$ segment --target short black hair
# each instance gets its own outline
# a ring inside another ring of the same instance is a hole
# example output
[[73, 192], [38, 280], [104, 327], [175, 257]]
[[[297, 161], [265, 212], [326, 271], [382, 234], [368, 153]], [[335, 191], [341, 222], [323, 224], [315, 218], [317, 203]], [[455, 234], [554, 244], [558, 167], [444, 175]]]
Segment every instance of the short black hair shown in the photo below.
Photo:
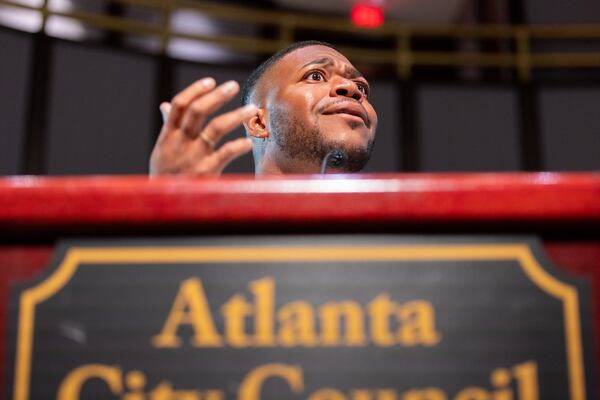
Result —
[[241, 90], [241, 100], [243, 105], [246, 105], [250, 103], [252, 95], [257, 84], [261, 77], [275, 64], [286, 55], [300, 48], [318, 45], [329, 47], [337, 51], [340, 51], [330, 43], [314, 40], [309, 40], [303, 41], [296, 42], [280, 50], [258, 66], [249, 76], [245, 82]]

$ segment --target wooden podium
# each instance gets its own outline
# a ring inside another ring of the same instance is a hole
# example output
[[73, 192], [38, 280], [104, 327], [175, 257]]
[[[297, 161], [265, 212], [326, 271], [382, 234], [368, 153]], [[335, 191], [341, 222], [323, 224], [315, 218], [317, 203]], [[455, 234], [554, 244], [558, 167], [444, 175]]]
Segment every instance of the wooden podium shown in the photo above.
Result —
[[218, 179], [207, 178], [87, 177], [42, 178], [25, 176], [0, 178], [0, 294], [0, 308], [4, 316], [0, 324], [2, 393], [5, 389], [8, 298], [9, 288], [13, 283], [28, 280], [39, 274], [48, 263], [58, 240], [64, 238], [105, 238], [134, 237], [259, 235], [386, 233], [413, 235], [532, 235], [540, 238], [547, 253], [559, 268], [591, 281], [596, 333], [600, 331], [600, 173], [576, 174], [537, 173], [533, 174], [405, 174], [268, 177], [228, 176]]

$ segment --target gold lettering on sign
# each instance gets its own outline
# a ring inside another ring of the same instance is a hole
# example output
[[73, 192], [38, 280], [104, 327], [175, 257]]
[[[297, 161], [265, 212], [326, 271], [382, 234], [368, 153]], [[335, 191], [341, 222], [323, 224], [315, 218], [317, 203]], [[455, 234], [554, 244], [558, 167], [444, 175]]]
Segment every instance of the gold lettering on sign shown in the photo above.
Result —
[[301, 300], [288, 302], [276, 308], [276, 283], [272, 276], [249, 282], [248, 289], [253, 298], [249, 301], [244, 293], [235, 293], [219, 309], [223, 319], [223, 336], [217, 329], [202, 281], [197, 278], [190, 278], [181, 283], [180, 288], [160, 333], [152, 338], [152, 344], [159, 348], [174, 348], [182, 346], [182, 340], [178, 335], [181, 325], [189, 325], [194, 331], [190, 342], [193, 347], [219, 347], [230, 346], [236, 348], [281, 346], [286, 347], [329, 347], [344, 346], [351, 347], [366, 346], [370, 343], [382, 347], [397, 345], [406, 346], [435, 346], [441, 341], [441, 335], [436, 329], [434, 308], [430, 302], [419, 300], [410, 301], [402, 304], [393, 301], [388, 293], [380, 293], [364, 306], [355, 301], [345, 300], [330, 302], [316, 306]]
[[221, 309], [225, 322], [224, 334], [228, 344], [233, 347], [247, 347], [253, 345], [250, 336], [246, 334], [246, 329], [245, 322], [247, 317], [251, 316], [253, 312], [253, 308], [251, 304], [247, 303], [243, 295], [240, 294], [232, 297], [228, 302], [223, 305]]
[[282, 364], [268, 364], [256, 368], [246, 375], [240, 385], [238, 400], [257, 400], [261, 399], [261, 393], [262, 387], [265, 381], [272, 378], [279, 378], [285, 380], [293, 393], [300, 393], [304, 388], [303, 373], [300, 367], [293, 366]]
[[368, 312], [370, 316], [371, 323], [370, 327], [371, 339], [375, 345], [384, 347], [394, 345], [396, 342], [394, 335], [390, 328], [390, 318], [396, 309], [396, 303], [390, 300], [390, 296], [386, 293], [383, 293], [374, 298], [368, 305]]
[[397, 307], [397, 314], [400, 325], [397, 340], [405, 346], [414, 346], [420, 344], [430, 346], [438, 344], [440, 340], [440, 335], [435, 329], [435, 319], [433, 307], [429, 302], [423, 301], [412, 301]]
[[[358, 303], [351, 301], [346, 301], [337, 303], [327, 303], [319, 307], [319, 313], [322, 330], [321, 337], [321, 345], [326, 346], [338, 346], [342, 345], [351, 346], [363, 346], [367, 344], [365, 337], [364, 318], [363, 310]], [[345, 338], [341, 340], [342, 321], [345, 321]]]
[[111, 394], [120, 395], [120, 400], [225, 400], [224, 391], [212, 389], [206, 390], [174, 390], [171, 383], [163, 381], [146, 394], [144, 390], [146, 385], [146, 377], [144, 373], [134, 370], [124, 375], [120, 367], [95, 364], [87, 364], [79, 367], [69, 373], [60, 384], [57, 395], [57, 400], [80, 400], [83, 386], [91, 379], [100, 379], [105, 383]]
[[275, 326], [274, 320], [275, 304], [275, 282], [273, 278], [264, 278], [250, 283], [249, 288], [255, 298], [256, 310], [255, 328], [256, 334], [254, 340], [254, 346], [275, 346], [274, 332]]
[[485, 390], [481, 388], [473, 387], [468, 387], [460, 392], [456, 395], [455, 400], [491, 400], [490, 394]]
[[423, 389], [418, 389], [407, 391], [403, 396], [403, 400], [447, 400], [447, 397], [445, 393], [439, 389], [435, 388], [427, 388]]
[[192, 340], [192, 344], [197, 347], [218, 347], [222, 346], [223, 342], [215, 327], [214, 322], [201, 280], [195, 278], [191, 278], [181, 283], [180, 289], [162, 330], [160, 334], [153, 337], [152, 342], [155, 347], [162, 348], [173, 348], [181, 346], [181, 340], [177, 337], [177, 332], [180, 326], [184, 324], [191, 325], [194, 330], [195, 334]]
[[112, 394], [120, 394], [123, 388], [121, 377], [121, 372], [120, 368], [97, 364], [87, 364], [79, 367], [69, 373], [65, 378], [59, 388], [57, 395], [57, 400], [75, 400], [79, 399], [81, 390], [83, 385], [87, 380], [95, 378], [100, 379], [106, 383]]
[[309, 303], [302, 301], [296, 301], [288, 303], [281, 307], [278, 313], [278, 320], [280, 324], [278, 335], [278, 341], [281, 346], [286, 347], [291, 347], [300, 346], [311, 347], [315, 346], [318, 342], [315, 325], [315, 319], [313, 307]]
[[537, 363], [531, 361], [515, 366], [513, 369], [514, 375], [518, 383], [518, 394], [520, 399], [531, 400], [536, 400], [539, 398], [537, 377]]
[[381, 389], [376, 391], [376, 395], [375, 399], [378, 400], [397, 400], [398, 398], [395, 390], [391, 389]]
[[[509, 368], [495, 368], [490, 375], [491, 389], [470, 386], [460, 390], [453, 396], [438, 387], [410, 388], [403, 392], [390, 388], [351, 388], [347, 393], [340, 389], [332, 387], [318, 388], [311, 393], [305, 393], [304, 371], [298, 366], [276, 363], [261, 365], [250, 370], [242, 379], [237, 396], [237, 400], [261, 400], [265, 385], [270, 379], [283, 380], [291, 393], [302, 396], [308, 400], [539, 400], [538, 370], [536, 361], [528, 361]], [[147, 379], [143, 372], [135, 370], [123, 373], [121, 367], [96, 364], [89, 364], [78, 367], [69, 373], [60, 384], [57, 395], [57, 400], [80, 400], [83, 386], [90, 380], [99, 379], [106, 384], [106, 395], [113, 394], [121, 400], [226, 400], [226, 389], [175, 390], [170, 382], [162, 381], [151, 389], [146, 389]]]
[[509, 386], [512, 378], [509, 370], [504, 368], [496, 368], [492, 373], [490, 377], [490, 382], [495, 389], [497, 389], [494, 394], [494, 400], [513, 400], [513, 393], [511, 387]]
[[307, 400], [347, 400], [347, 399], [343, 392], [332, 388], [325, 388], [317, 391], [312, 394]]

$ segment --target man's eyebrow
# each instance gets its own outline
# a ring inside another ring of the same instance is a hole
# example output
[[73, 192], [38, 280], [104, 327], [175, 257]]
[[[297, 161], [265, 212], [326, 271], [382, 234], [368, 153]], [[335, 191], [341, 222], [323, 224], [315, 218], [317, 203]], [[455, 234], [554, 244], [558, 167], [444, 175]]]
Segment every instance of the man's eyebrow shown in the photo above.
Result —
[[[334, 61], [332, 58], [328, 57], [324, 57], [322, 58], [313, 60], [305, 64], [300, 68], [303, 69], [311, 65], [323, 65], [327, 66], [334, 65]], [[363, 76], [356, 68], [352, 67], [348, 67], [346, 68], [347, 72], [347, 75], [352, 78], [360, 77], [364, 77]]]
[[332, 59], [328, 57], [324, 57], [322, 58], [313, 60], [307, 63], [301, 67], [302, 69], [310, 65], [316, 65], [314, 64], [321, 65], [333, 65], [334, 63], [333, 59]]

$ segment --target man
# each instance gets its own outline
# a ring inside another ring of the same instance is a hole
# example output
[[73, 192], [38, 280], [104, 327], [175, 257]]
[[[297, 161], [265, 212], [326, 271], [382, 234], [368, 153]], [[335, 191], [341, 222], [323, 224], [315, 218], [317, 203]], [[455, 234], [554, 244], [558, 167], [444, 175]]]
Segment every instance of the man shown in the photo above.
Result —
[[[253, 149], [256, 174], [318, 173], [325, 157], [333, 151], [344, 154], [345, 161], [332, 170], [338, 172], [354, 172], [363, 168], [370, 156], [377, 124], [377, 115], [369, 101], [369, 84], [343, 55], [330, 45], [322, 42], [307, 41], [293, 44], [277, 53], [258, 67], [249, 77], [242, 92], [244, 106], [208, 120], [208, 116], [216, 111], [238, 93], [239, 85], [232, 80], [217, 87], [213, 78], [199, 80], [176, 95], [170, 103], [162, 103], [160, 108], [165, 122], [151, 156], [150, 171], [152, 175], [171, 174], [219, 175], [228, 163]], [[248, 137], [230, 141], [217, 148], [217, 143], [240, 124], [244, 125]]]

